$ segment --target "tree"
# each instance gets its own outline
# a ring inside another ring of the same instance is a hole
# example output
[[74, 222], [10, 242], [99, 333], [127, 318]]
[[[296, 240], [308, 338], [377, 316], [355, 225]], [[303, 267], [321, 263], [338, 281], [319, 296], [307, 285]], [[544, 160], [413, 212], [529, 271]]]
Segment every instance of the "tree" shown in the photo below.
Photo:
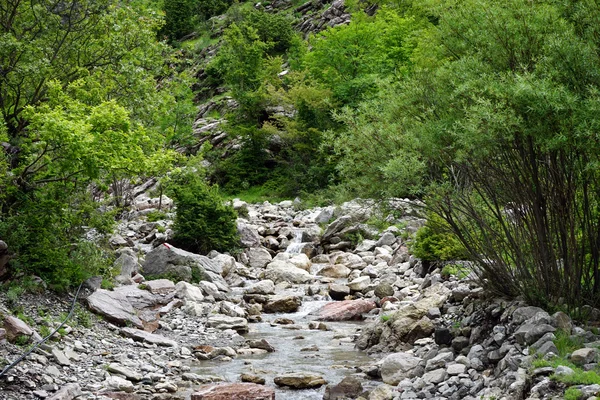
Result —
[[3, 213], [0, 222], [0, 235], [17, 254], [15, 265], [62, 285], [74, 284], [87, 274], [99, 272], [82, 264], [81, 252], [88, 244], [80, 240], [85, 226], [107, 230], [110, 225], [92, 201], [89, 191], [91, 187], [104, 188], [137, 175], [165, 171], [174, 158], [174, 153], [167, 149], [164, 132], [182, 132], [181, 124], [191, 127], [187, 113], [178, 113], [178, 117], [167, 120], [161, 117], [161, 111], [187, 101], [190, 95], [176, 96], [169, 93], [178, 79], [169, 67], [174, 61], [169, 48], [155, 39], [161, 21], [159, 15], [141, 2], [124, 3], [116, 0], [86, 1], [35, 0], [30, 2], [10, 1], [0, 3], [0, 105], [0, 136], [4, 150], [0, 169], [7, 171], [0, 180], [0, 207]]
[[[439, 24], [431, 37], [435, 38], [416, 52], [417, 74], [397, 87], [394, 104], [387, 112], [394, 116], [396, 137], [403, 139], [396, 148], [419, 159], [426, 167], [424, 176], [429, 183], [427, 205], [450, 225], [477, 264], [477, 270], [484, 284], [493, 291], [511, 296], [522, 295], [536, 304], [571, 307], [600, 304], [600, 183], [598, 171], [600, 149], [597, 138], [600, 78], [597, 35], [600, 10], [591, 2], [536, 2], [513, 0], [500, 4], [486, 0], [446, 1], [432, 11], [439, 17]], [[406, 172], [410, 165], [399, 163], [394, 168]]]

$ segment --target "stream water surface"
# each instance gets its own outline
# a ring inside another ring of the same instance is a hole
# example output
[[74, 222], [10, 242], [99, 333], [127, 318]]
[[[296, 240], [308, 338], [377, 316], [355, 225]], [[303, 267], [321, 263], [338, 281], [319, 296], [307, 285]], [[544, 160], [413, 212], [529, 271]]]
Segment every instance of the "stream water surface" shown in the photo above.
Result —
[[[235, 359], [227, 362], [209, 361], [195, 361], [191, 370], [197, 374], [222, 376], [227, 382], [239, 382], [241, 374], [248, 373], [257, 375], [266, 379], [266, 385], [276, 388], [276, 396], [277, 400], [323, 399], [324, 387], [307, 390], [292, 390], [276, 387], [273, 381], [275, 376], [293, 372], [307, 372], [319, 374], [330, 384], [336, 384], [345, 377], [353, 374], [357, 366], [372, 364], [375, 360], [366, 354], [355, 349], [352, 339], [363, 323], [359, 322], [327, 322], [328, 331], [308, 329], [308, 323], [316, 318], [311, 313], [323, 307], [329, 301], [306, 301], [297, 312], [288, 314], [262, 314], [263, 322], [250, 324], [250, 332], [243, 336], [248, 339], [266, 339], [277, 351], [260, 355], [239, 356]], [[294, 321], [295, 325], [273, 325], [272, 322], [278, 318], [287, 318]], [[302, 350], [316, 346], [318, 351]]]

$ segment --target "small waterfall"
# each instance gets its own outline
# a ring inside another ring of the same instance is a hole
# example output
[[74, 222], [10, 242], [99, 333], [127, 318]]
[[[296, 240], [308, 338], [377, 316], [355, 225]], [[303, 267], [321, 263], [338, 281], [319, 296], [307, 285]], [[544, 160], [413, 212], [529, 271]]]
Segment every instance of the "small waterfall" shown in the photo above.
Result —
[[294, 254], [300, 254], [306, 243], [302, 243], [302, 241], [303, 231], [300, 229], [295, 229], [294, 232], [294, 237], [288, 246], [285, 251], [285, 253]]

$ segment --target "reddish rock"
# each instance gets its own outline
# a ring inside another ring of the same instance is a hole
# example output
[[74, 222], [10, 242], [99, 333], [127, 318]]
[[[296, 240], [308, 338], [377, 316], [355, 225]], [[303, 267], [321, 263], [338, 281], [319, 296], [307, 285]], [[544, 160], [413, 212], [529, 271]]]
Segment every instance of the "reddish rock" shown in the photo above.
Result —
[[317, 312], [318, 320], [329, 321], [359, 320], [363, 318], [362, 314], [366, 313], [376, 308], [376, 304], [372, 301], [361, 299], [356, 300], [348, 300], [339, 302], [335, 302], [325, 305], [322, 309]]
[[273, 388], [251, 383], [231, 383], [233, 384], [213, 385], [202, 386], [197, 392], [192, 394], [190, 400], [275, 400], [275, 392]]

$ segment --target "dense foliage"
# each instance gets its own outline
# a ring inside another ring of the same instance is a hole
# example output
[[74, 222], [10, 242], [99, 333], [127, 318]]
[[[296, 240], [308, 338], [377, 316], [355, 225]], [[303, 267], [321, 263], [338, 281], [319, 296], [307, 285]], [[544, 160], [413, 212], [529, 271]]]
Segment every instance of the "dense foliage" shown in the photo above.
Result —
[[[29, 2], [3, 2], [0, 6], [0, 112], [0, 137], [4, 151], [0, 169], [3, 173], [0, 179], [0, 235], [17, 254], [14, 263], [22, 271], [37, 274], [60, 286], [75, 284], [90, 274], [96, 274], [106, 267], [106, 259], [98, 250], [91, 251], [88, 243], [79, 239], [87, 229], [96, 228], [102, 233], [110, 229], [113, 214], [101, 213], [91, 191], [97, 196], [109, 198], [112, 193], [111, 203], [121, 207], [127, 199], [120, 189], [125, 181], [143, 175], [164, 172], [176, 157], [166, 146], [167, 140], [190, 130], [189, 97], [184, 89], [188, 84], [184, 76], [174, 76], [167, 65], [176, 62], [169, 48], [156, 40], [156, 32], [162, 23], [159, 14], [141, 2], [123, 3], [115, 0], [58, 2], [49, 0]], [[96, 255], [97, 262], [82, 256], [86, 251]], [[169, 109], [181, 110], [173, 115], [164, 116]]]
[[237, 214], [230, 205], [226, 205], [219, 193], [217, 187], [210, 187], [205, 181], [203, 176], [192, 170], [187, 170], [173, 175], [169, 183], [167, 192], [173, 197], [177, 210], [173, 228], [175, 232], [172, 242], [179, 247], [192, 252], [205, 254], [212, 250], [223, 251], [233, 251], [239, 246], [239, 239], [236, 222]]

